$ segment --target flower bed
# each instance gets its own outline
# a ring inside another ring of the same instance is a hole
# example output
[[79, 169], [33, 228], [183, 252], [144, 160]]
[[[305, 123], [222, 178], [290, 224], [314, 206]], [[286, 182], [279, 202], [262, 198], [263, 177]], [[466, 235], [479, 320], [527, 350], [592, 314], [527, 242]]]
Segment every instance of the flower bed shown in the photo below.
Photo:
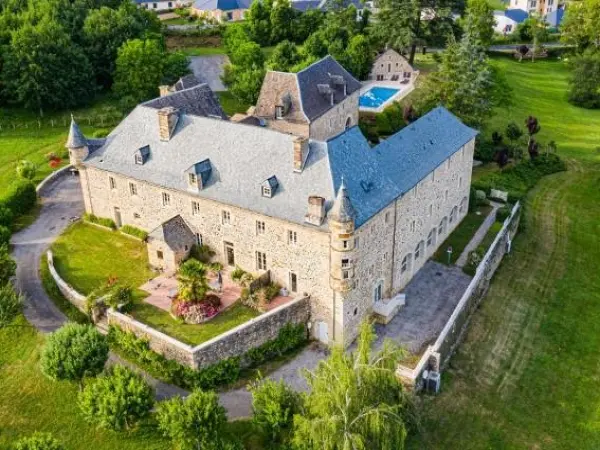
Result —
[[188, 324], [200, 324], [208, 321], [212, 319], [222, 311], [220, 298], [214, 294], [208, 294], [201, 302], [193, 302], [178, 300], [173, 301], [171, 310], [173, 317], [181, 319]]

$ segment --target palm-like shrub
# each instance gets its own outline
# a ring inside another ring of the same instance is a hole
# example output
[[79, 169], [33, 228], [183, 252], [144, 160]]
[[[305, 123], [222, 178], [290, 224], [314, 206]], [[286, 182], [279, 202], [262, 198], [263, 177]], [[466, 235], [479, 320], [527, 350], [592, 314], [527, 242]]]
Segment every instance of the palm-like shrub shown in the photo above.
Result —
[[49, 433], [36, 432], [32, 436], [19, 439], [13, 446], [14, 450], [64, 450], [64, 446], [58, 441]]
[[210, 289], [207, 279], [209, 268], [204, 264], [195, 259], [191, 258], [184, 262], [180, 267], [177, 276], [179, 284], [179, 294], [178, 298], [184, 301], [198, 301], [202, 300]]

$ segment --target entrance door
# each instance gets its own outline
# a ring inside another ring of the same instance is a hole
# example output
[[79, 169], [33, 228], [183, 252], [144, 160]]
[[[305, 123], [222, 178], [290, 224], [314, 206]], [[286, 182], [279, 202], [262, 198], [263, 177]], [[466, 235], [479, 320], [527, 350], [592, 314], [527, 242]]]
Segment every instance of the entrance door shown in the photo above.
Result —
[[328, 336], [328, 327], [327, 323], [323, 322], [317, 322], [317, 339], [321, 342], [327, 345], [329, 341]]
[[295, 273], [291, 272], [290, 273], [290, 277], [289, 290], [292, 292], [297, 292], [297, 276]]
[[235, 262], [234, 249], [233, 244], [229, 242], [224, 242], [225, 249], [225, 253], [227, 264], [230, 266], [235, 266]]
[[120, 228], [122, 226], [122, 222], [120, 208], [118, 207], [114, 207], [114, 220], [117, 227], [118, 228]]

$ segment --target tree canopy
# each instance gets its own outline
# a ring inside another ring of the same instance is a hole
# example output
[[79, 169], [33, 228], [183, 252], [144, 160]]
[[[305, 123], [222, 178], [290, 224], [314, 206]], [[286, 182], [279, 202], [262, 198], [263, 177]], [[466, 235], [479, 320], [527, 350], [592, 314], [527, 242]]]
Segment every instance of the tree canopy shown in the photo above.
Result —
[[600, 48], [600, 0], [580, 0], [571, 2], [570, 1], [561, 25], [561, 39], [570, 44], [576, 45], [578, 50], [582, 52], [589, 47]]

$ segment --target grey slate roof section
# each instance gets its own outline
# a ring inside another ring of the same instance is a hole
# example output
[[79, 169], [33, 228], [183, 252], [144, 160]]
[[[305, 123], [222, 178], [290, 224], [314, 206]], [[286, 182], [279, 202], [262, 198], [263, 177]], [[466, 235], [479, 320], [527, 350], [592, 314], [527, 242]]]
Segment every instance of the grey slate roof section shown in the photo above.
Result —
[[354, 127], [327, 142], [329, 160], [335, 189], [340, 188], [342, 176], [356, 213], [355, 223], [358, 228], [375, 214], [394, 200], [410, 191], [416, 184], [426, 177], [436, 168], [476, 136], [477, 131], [466, 126], [457, 118], [444, 108], [438, 107], [372, 149], [358, 127]]
[[149, 239], [156, 239], [164, 242], [174, 251], [185, 251], [189, 250], [196, 240], [195, 234], [190, 228], [181, 215], [177, 215], [163, 223], [149, 233]]
[[322, 0], [295, 0], [290, 3], [291, 7], [296, 10], [304, 12], [311, 9], [317, 9], [321, 6]]
[[67, 141], [64, 147], [71, 149], [84, 147], [88, 145], [88, 142], [78, 125], [75, 121], [73, 117], [72, 118], [70, 125], [69, 133]]
[[346, 94], [349, 95], [360, 89], [361, 84], [332, 57], [328, 55], [296, 74], [303, 108], [305, 114], [310, 121], [320, 116], [332, 107], [328, 96], [319, 92], [317, 85], [328, 85], [334, 90], [334, 103], [336, 104], [345, 98], [342, 86], [334, 84], [331, 75], [336, 76], [342, 76], [346, 82]]
[[190, 88], [177, 91], [165, 96], [156, 98], [142, 104], [150, 108], [159, 109], [166, 107], [173, 107], [187, 114], [204, 117], [209, 116], [219, 117], [227, 121], [227, 116], [222, 109], [218, 100], [213, 92], [206, 83], [202, 83]]
[[229, 11], [239, 9], [248, 9], [253, 1], [251, 0], [199, 0], [194, 4], [194, 8], [201, 10], [216, 10]]
[[179, 91], [191, 88], [196, 86], [202, 82], [193, 74], [188, 74], [181, 78], [175, 83], [174, 87], [175, 91]]
[[[110, 133], [105, 146], [86, 159], [85, 164], [164, 187], [186, 192], [190, 195], [217, 201], [226, 205], [233, 205], [303, 225], [308, 206], [308, 196], [315, 195], [324, 197], [331, 203], [335, 196], [325, 143], [316, 142], [312, 144], [303, 172], [295, 174], [293, 166], [293, 136], [266, 128], [246, 125], [216, 119], [187, 115], [181, 117], [176, 131], [168, 142], [160, 141], [155, 110], [144, 105], [139, 105]], [[209, 158], [213, 170], [210, 179], [201, 191], [194, 192], [189, 191], [187, 171], [192, 165]], [[145, 145], [150, 145], [152, 154], [144, 165], [136, 165], [132, 157], [133, 151]], [[277, 194], [270, 198], [262, 197], [262, 182], [275, 175], [278, 182]]]

